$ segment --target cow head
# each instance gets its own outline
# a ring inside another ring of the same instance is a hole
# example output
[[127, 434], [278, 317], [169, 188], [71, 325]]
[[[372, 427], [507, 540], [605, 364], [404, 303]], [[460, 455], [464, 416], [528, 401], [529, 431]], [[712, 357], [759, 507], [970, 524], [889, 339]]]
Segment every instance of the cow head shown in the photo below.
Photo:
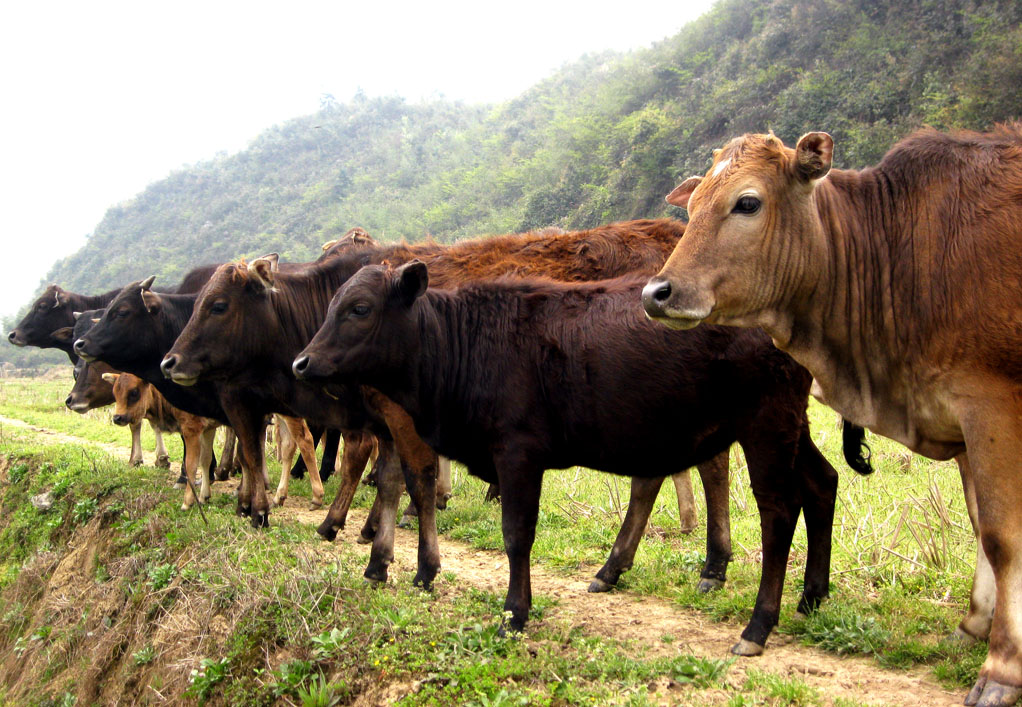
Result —
[[123, 368], [123, 362], [135, 359], [140, 350], [152, 343], [153, 318], [160, 312], [161, 297], [150, 290], [155, 277], [151, 277], [143, 281], [135, 282], [123, 288], [111, 302], [101, 316], [86, 333], [75, 340], [73, 347], [75, 353], [86, 361], [101, 360], [119, 369]]
[[115, 411], [112, 419], [115, 424], [122, 426], [140, 424], [143, 419], [151, 401], [152, 391], [150, 384], [132, 374], [122, 373], [108, 373], [103, 375], [103, 380], [112, 386], [112, 391], [115, 402]]
[[321, 262], [341, 254], [357, 249], [378, 246], [377, 242], [373, 239], [365, 229], [358, 227], [354, 227], [347, 232], [340, 238], [326, 242], [322, 246], [323, 254], [318, 258], [317, 262]]
[[313, 339], [295, 360], [292, 369], [298, 378], [311, 381], [360, 382], [372, 385], [382, 379], [399, 380], [407, 374], [409, 361], [416, 356], [420, 344], [413, 310], [417, 299], [425, 292], [428, 284], [427, 268], [421, 261], [414, 260], [395, 269], [377, 265], [365, 266], [341, 287], [333, 297], [324, 323]]
[[44, 348], [58, 348], [70, 352], [70, 343], [53, 338], [52, 334], [59, 330], [73, 325], [72, 307], [69, 294], [56, 285], [49, 285], [34, 302], [17, 326], [8, 333], [8, 341], [17, 346], [34, 346]]
[[793, 151], [772, 135], [744, 135], [715, 152], [713, 164], [705, 176], [686, 179], [667, 198], [668, 202], [688, 209], [690, 218], [685, 234], [662, 269], [643, 290], [643, 305], [649, 317], [677, 328], [692, 328], [701, 322], [770, 328], [784, 303], [797, 300], [814, 286], [801, 272], [818, 254], [821, 233], [814, 206], [814, 188], [830, 169], [833, 143], [826, 133], [810, 133], [801, 138]]
[[193, 385], [201, 378], [220, 378], [229, 376], [239, 367], [244, 367], [258, 351], [276, 346], [278, 342], [268, 335], [274, 316], [271, 299], [278, 270], [278, 255], [272, 254], [253, 260], [250, 264], [243, 261], [219, 266], [200, 292], [191, 317], [161, 364], [161, 369], [166, 377], [181, 385]]
[[[75, 413], [83, 414], [90, 410], [112, 404], [114, 399], [111, 387], [103, 378], [103, 374], [113, 372], [113, 368], [103, 362], [95, 361], [91, 363], [79, 358], [73, 369], [74, 384], [65, 401], [66, 406]], [[83, 336], [90, 330], [103, 314], [102, 309], [74, 313], [75, 322], [73, 327], [66, 327], [53, 333], [54, 337], [72, 342]]]

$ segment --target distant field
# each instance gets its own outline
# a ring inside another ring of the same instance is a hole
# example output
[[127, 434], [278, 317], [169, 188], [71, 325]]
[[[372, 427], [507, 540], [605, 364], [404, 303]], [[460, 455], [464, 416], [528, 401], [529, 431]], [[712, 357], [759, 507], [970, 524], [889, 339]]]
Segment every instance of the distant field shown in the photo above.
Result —
[[[257, 534], [233, 516], [231, 496], [218, 493], [208, 510], [210, 531], [194, 513], [180, 514], [165, 471], [129, 471], [99, 449], [82, 454], [81, 445], [54, 444], [42, 434], [8, 424], [0, 428], [0, 604], [25, 608], [0, 617], [0, 664], [9, 682], [19, 649], [39, 673], [53, 676], [49, 697], [59, 698], [74, 665], [71, 627], [25, 585], [42, 558], [65, 556], [67, 542], [95, 516], [105, 518], [91, 536], [105, 560], [85, 572], [100, 590], [115, 577], [153, 617], [169, 615], [195, 591], [206, 614], [229, 617], [222, 636], [191, 639], [177, 660], [197, 663], [197, 645], [218, 646], [202, 679], [180, 682], [174, 656], [140, 644], [137, 658], [115, 660], [117, 674], [137, 680], [159, 679], [176, 694], [283, 704], [332, 704], [366, 694], [374, 680], [399, 685], [391, 698], [417, 702], [496, 704], [579, 703], [855, 704], [857, 699], [830, 696], [825, 681], [771, 673], [758, 662], [646, 654], [627, 641], [595, 637], [559, 622], [557, 606], [566, 599], [538, 594], [537, 616], [552, 615], [527, 630], [525, 643], [501, 641], [490, 631], [499, 616], [501, 592], [458, 589], [458, 577], [443, 576], [432, 598], [410, 589], [405, 573], [392, 578], [393, 590], [365, 594], [351, 538], [359, 527], [351, 520], [344, 540], [327, 546], [289, 508], [271, 511], [271, 531]], [[791, 554], [780, 625], [766, 649], [780, 656], [786, 636], [830, 654], [872, 654], [875, 667], [903, 671], [917, 665], [942, 685], [959, 692], [973, 681], [986, 648], [945, 648], [937, 642], [954, 628], [966, 609], [975, 549], [955, 465], [927, 461], [886, 440], [870, 437], [877, 474], [860, 478], [843, 466], [836, 414], [814, 403], [811, 408], [814, 439], [840, 473], [830, 599], [807, 621], [794, 618], [807, 544], [801, 521]], [[731, 519], [735, 555], [724, 590], [703, 596], [694, 591], [705, 548], [705, 531], [680, 534], [673, 488], [666, 484], [633, 567], [619, 584], [630, 595], [649, 595], [716, 621], [735, 639], [750, 615], [759, 580], [760, 531], [741, 451], [732, 451]], [[591, 575], [605, 561], [627, 504], [628, 481], [580, 468], [547, 473], [533, 566], [565, 581]], [[0, 379], [0, 415], [99, 444], [127, 444], [128, 432], [109, 423], [108, 410], [81, 416], [65, 411], [62, 402], [72, 383], [59, 380]], [[498, 506], [482, 502], [485, 486], [455, 465], [453, 500], [439, 516], [443, 555], [462, 542], [479, 549], [502, 549]], [[42, 513], [27, 503], [27, 496], [57, 485], [67, 505]], [[687, 639], [649, 626], [649, 640], [663, 647]], [[649, 687], [665, 675], [687, 688], [677, 693]], [[0, 701], [18, 702], [25, 682], [10, 682]], [[310, 493], [306, 480], [292, 484], [293, 504]], [[340, 554], [329, 572], [320, 563], [326, 549]], [[507, 569], [496, 555], [494, 574], [502, 589]], [[366, 509], [373, 498], [363, 487], [354, 507]], [[597, 654], [603, 673], [579, 668]], [[130, 557], [136, 557], [134, 574], [117, 575]], [[167, 439], [176, 467], [181, 442]], [[701, 521], [705, 516], [697, 474], [695, 484]], [[366, 599], [352, 612], [351, 591]], [[316, 600], [322, 581], [333, 587]], [[334, 479], [326, 486], [329, 500], [337, 487]], [[881, 691], [868, 701], [886, 701]]]

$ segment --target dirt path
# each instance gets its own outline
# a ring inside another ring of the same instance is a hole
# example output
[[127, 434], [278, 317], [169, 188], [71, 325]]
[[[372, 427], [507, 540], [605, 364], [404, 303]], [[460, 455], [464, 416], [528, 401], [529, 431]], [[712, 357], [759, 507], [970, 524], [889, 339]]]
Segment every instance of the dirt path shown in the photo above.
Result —
[[[737, 640], [742, 627], [736, 623], [718, 623], [699, 613], [656, 598], [620, 591], [592, 595], [586, 591], [594, 569], [567, 576], [553, 573], [534, 563], [532, 570], [533, 593], [554, 598], [557, 602], [545, 612], [543, 622], [562, 622], [583, 628], [588, 634], [641, 643], [650, 655], [671, 656], [685, 654], [716, 658], [730, 657], [729, 648]], [[856, 704], [920, 704], [929, 706], [960, 705], [965, 694], [942, 689], [924, 667], [906, 671], [884, 670], [871, 659], [841, 657], [798, 644], [796, 638], [775, 633], [770, 637], [764, 656], [736, 660], [725, 680], [738, 689], [745, 683], [747, 668], [800, 679], [818, 690], [827, 702], [841, 698]], [[459, 586], [472, 586], [502, 595], [506, 588], [507, 562], [503, 553], [476, 550], [465, 544], [440, 536], [443, 573], [453, 573]], [[284, 508], [273, 508], [270, 517], [316, 526], [322, 521], [326, 510], [306, 511], [307, 499], [291, 495]], [[59, 443], [90, 444], [126, 461], [128, 448], [93, 442], [0, 416], [0, 424], [32, 429]], [[413, 531], [397, 529], [393, 570], [412, 572], [415, 568], [417, 535]], [[354, 543], [366, 515], [366, 511], [354, 508], [336, 542], [362, 549], [363, 558], [368, 561], [369, 548]], [[665, 703], [687, 700], [685, 692], [676, 684], [662, 677], [653, 687]], [[216, 491], [230, 493], [234, 485], [214, 484]], [[665, 634], [675, 638], [670, 644], [660, 640]], [[729, 694], [721, 691], [720, 702], [726, 701]]]

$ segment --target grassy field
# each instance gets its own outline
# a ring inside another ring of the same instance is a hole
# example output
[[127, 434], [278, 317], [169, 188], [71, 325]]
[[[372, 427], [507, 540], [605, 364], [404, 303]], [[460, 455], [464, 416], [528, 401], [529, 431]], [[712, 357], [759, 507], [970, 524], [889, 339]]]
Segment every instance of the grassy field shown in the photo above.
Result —
[[[272, 518], [270, 530], [256, 533], [233, 515], [233, 498], [218, 493], [206, 509], [209, 522], [177, 510], [180, 494], [168, 488], [168, 473], [148, 468], [130, 470], [100, 449], [60, 443], [29, 429], [4, 424], [0, 429], [0, 704], [78, 704], [194, 700], [201, 703], [330, 705], [353, 702], [427, 704], [853, 704], [793, 677], [717, 659], [660, 650], [681, 637], [653, 632], [646, 643], [598, 636], [561, 620], [535, 620], [522, 639], [500, 639], [493, 630], [503, 601], [500, 593], [473, 588], [446, 571], [431, 594], [410, 588], [410, 574], [397, 573], [385, 590], [371, 591], [361, 581], [365, 552], [345, 542], [322, 544], [311, 525]], [[975, 549], [955, 466], [916, 457], [889, 441], [871, 437], [877, 474], [858, 478], [840, 462], [840, 434], [833, 411], [812, 405], [814, 439], [841, 474], [834, 534], [831, 598], [807, 621], [793, 617], [805, 561], [805, 532], [801, 523], [791, 555], [779, 633], [828, 653], [869, 655], [877, 670], [905, 671], [917, 668], [959, 692], [973, 681], [986, 647], [948, 648], [938, 644], [965, 612]], [[759, 580], [759, 524], [742, 456], [732, 451], [731, 515], [735, 554], [724, 590], [703, 596], [694, 591], [704, 553], [705, 533], [680, 534], [673, 488], [665, 486], [634, 565], [619, 585], [630, 593], [650, 595], [723, 623], [737, 635], [750, 615]], [[627, 503], [628, 481], [578, 468], [547, 473], [533, 565], [566, 577], [595, 572], [607, 556]], [[110, 424], [107, 410], [80, 416], [63, 410], [68, 380], [0, 380], [0, 415], [98, 443], [126, 445], [128, 432]], [[483, 502], [484, 485], [455, 465], [453, 500], [438, 520], [445, 539], [484, 549], [502, 549], [498, 507]], [[557, 598], [538, 595], [535, 618], [557, 613]], [[28, 499], [49, 491], [54, 506], [40, 511]], [[370, 490], [362, 488], [354, 506], [364, 510], [371, 502]], [[296, 481], [291, 496], [309, 495], [308, 482]], [[180, 441], [167, 439], [174, 461], [180, 459]], [[331, 499], [338, 480], [329, 481], [326, 496]]]

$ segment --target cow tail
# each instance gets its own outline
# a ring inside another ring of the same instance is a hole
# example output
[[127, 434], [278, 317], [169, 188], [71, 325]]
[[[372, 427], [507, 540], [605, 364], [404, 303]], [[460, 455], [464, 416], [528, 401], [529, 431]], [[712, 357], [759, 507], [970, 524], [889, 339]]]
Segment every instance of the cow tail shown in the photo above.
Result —
[[842, 423], [842, 444], [844, 457], [849, 467], [861, 475], [871, 474], [874, 470], [871, 464], [871, 450], [865, 441], [865, 429], [843, 418]]

